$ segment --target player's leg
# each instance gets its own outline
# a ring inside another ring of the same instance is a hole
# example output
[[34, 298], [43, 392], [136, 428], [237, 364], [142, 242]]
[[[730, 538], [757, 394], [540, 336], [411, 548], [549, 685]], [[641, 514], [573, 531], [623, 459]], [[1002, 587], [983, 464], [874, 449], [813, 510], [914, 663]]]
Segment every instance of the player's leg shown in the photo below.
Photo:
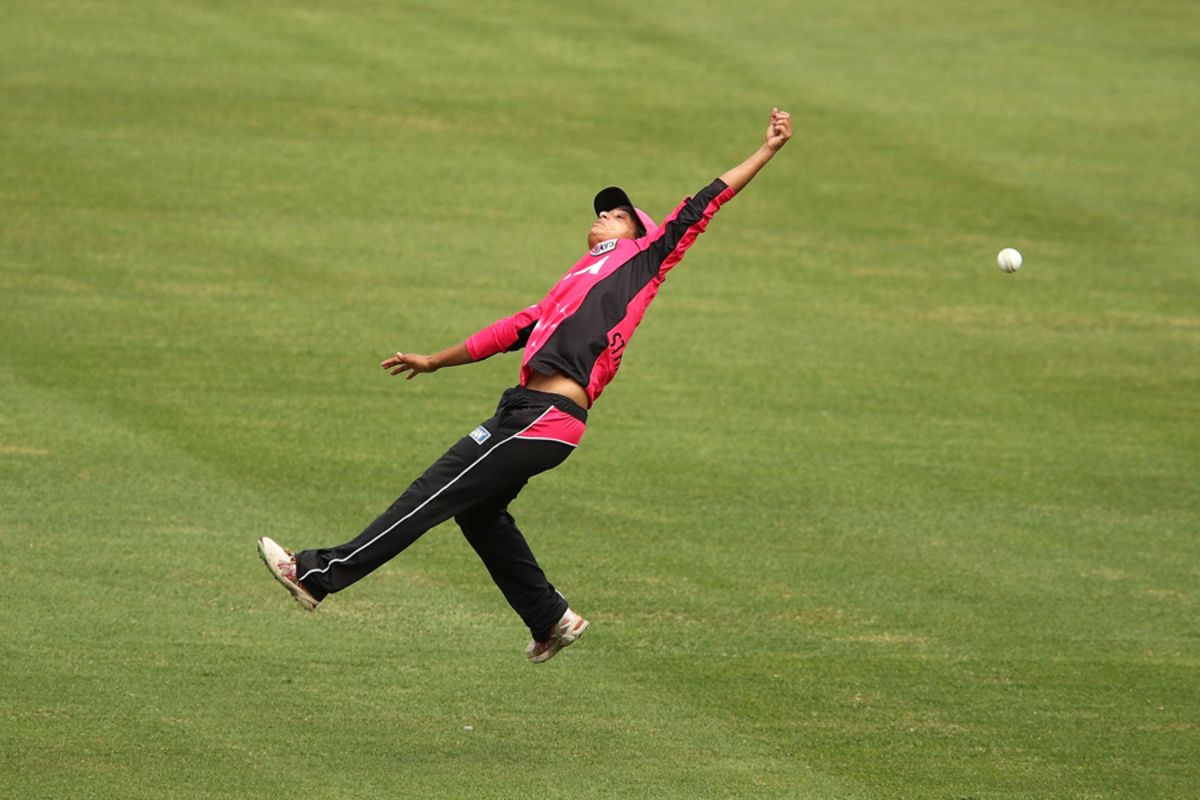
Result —
[[[526, 655], [534, 664], [547, 661], [563, 648], [573, 643], [588, 628], [588, 622], [570, 609], [565, 599], [548, 580], [508, 510], [508, 506], [525, 484], [521, 483], [485, 499], [455, 516], [456, 521], [508, 601], [530, 630], [532, 638], [526, 648]], [[518, 463], [522, 472], [534, 474], [557, 465], [571, 452], [573, 446], [554, 440], [521, 441], [510, 451], [509, 458]]]
[[299, 552], [296, 557], [297, 580], [318, 600], [351, 585], [399, 554], [428, 530], [474, 504], [482, 497], [488, 497], [527, 478], [520, 472], [522, 459], [514, 461], [510, 452], [516, 442], [515, 435], [532, 424], [538, 416], [532, 409], [514, 412], [502, 411], [455, 444], [446, 454], [431, 466], [382, 514], [353, 539], [340, 545]]
[[508, 510], [508, 506], [525, 484], [518, 485], [484, 500], [456, 515], [455, 520], [512, 608], [521, 618], [535, 639], [548, 639], [553, 627], [568, 610], [567, 602], [546, 577], [525, 539]]

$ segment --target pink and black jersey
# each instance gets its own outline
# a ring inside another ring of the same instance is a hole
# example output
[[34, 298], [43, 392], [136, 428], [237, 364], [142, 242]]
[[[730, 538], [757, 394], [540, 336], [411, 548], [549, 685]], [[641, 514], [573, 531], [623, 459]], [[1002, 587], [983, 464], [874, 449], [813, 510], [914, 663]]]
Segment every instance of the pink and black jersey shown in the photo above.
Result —
[[677, 264], [719, 208], [735, 193], [719, 178], [695, 195], [684, 200], [664, 221], [658, 229], [637, 240], [615, 239], [599, 243], [580, 259], [539, 303], [489, 325], [465, 341], [472, 359], [481, 360], [497, 353], [524, 348], [520, 382], [524, 386], [534, 370], [548, 375], [558, 371], [584, 386], [591, 406], [619, 369], [623, 352], [669, 271]]

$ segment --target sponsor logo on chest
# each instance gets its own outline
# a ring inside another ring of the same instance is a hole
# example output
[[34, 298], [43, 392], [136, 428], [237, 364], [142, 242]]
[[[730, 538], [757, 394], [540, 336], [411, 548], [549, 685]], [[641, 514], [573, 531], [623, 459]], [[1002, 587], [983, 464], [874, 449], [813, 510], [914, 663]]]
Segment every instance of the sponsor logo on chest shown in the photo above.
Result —
[[610, 239], [596, 245], [589, 251], [589, 255], [594, 256], [598, 256], [613, 250], [617, 246], [618, 240], [616, 239]]

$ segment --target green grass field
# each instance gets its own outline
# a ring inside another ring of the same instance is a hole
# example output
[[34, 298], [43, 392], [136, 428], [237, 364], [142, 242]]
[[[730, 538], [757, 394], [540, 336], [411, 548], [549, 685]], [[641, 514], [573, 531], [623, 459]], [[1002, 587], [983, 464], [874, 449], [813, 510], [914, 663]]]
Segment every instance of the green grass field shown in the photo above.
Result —
[[[0, 58], [0, 798], [50, 798], [1113, 798], [1200, 798], [1200, 147], [1200, 6], [1182, 2], [933, 2], [569, 3], [27, 2], [5, 3]], [[513, 355], [399, 384], [376, 367], [396, 348], [428, 353], [536, 300], [582, 252], [594, 190], [618, 182], [657, 217], [758, 146], [772, 104], [793, 112], [794, 141], [718, 218], [667, 283], [592, 418], [583, 447], [560, 468], [533, 481], [513, 509], [552, 579], [594, 624], [586, 639], [543, 668], [524, 663], [526, 634], [453, 524], [436, 529], [387, 567], [307, 616], [270, 580], [253, 549], [265, 532], [298, 549], [354, 536], [448, 445], [487, 416], [518, 371]], [[1007, 245], [1025, 253], [1022, 271], [1003, 276], [993, 259]]]

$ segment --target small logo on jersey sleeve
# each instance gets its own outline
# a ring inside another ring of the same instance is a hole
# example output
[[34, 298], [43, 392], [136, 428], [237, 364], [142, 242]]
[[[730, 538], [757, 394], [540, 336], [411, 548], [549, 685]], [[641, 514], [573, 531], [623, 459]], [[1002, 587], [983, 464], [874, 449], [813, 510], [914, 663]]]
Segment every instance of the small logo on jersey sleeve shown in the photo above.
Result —
[[481, 445], [491, 437], [491, 433], [482, 426], [479, 426], [470, 433], [470, 436], [476, 443]]
[[612, 250], [617, 246], [618, 240], [616, 239], [610, 239], [596, 245], [589, 251], [589, 255], [593, 256], [597, 256]]

